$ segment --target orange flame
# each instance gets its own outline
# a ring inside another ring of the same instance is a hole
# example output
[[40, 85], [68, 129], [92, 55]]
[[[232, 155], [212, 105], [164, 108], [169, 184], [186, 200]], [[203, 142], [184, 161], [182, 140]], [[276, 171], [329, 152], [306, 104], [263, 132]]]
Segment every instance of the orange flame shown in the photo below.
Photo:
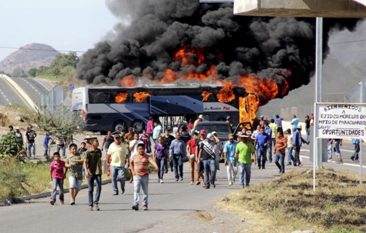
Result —
[[120, 82], [120, 86], [123, 87], [131, 87], [135, 86], [135, 81], [136, 77], [132, 75], [127, 76], [123, 77], [123, 78]]
[[144, 92], [135, 92], [137, 93], [133, 93], [135, 94], [133, 95], [137, 103], [138, 101], [139, 103], [144, 101], [146, 98], [151, 96], [151, 94]]
[[[203, 53], [203, 49], [184, 48], [179, 50], [175, 53], [175, 58], [174, 56], [173, 60], [182, 62], [181, 63], [181, 65], [195, 65], [203, 63], [205, 61]], [[198, 62], [197, 60], [198, 58]]]
[[212, 93], [207, 91], [203, 91], [202, 93], [203, 99], [203, 101], [207, 101], [210, 95], [212, 95]]
[[217, 95], [218, 101], [222, 103], [226, 103], [230, 102], [235, 99], [235, 95], [233, 91], [234, 86], [233, 86], [232, 82], [224, 81], [224, 86], [219, 92]]
[[240, 122], [249, 121], [253, 124], [256, 117], [256, 113], [260, 105], [260, 102], [258, 96], [254, 94], [250, 94], [246, 97], [239, 97], [239, 116]]
[[121, 103], [125, 102], [128, 96], [128, 93], [118, 93], [115, 97], [115, 102], [117, 103]]

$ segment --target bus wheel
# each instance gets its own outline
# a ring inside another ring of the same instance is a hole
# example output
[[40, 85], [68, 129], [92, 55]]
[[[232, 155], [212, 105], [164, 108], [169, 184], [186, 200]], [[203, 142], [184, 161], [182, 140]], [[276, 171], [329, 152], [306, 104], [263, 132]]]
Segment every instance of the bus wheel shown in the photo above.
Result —
[[138, 120], [134, 121], [131, 125], [132, 129], [133, 127], [136, 133], [141, 133], [142, 131], [145, 127], [144, 121], [143, 123], [141, 120]]
[[115, 122], [113, 127], [114, 131], [123, 132], [121, 131], [126, 131], [126, 124], [125, 122], [120, 120], [121, 121], [117, 121]]

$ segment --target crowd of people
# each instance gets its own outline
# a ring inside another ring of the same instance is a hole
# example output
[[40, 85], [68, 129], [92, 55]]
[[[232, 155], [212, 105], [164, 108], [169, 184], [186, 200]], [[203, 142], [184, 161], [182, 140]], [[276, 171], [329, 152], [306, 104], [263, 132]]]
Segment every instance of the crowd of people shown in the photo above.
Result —
[[[127, 134], [123, 131], [115, 133], [110, 132], [104, 137], [100, 149], [98, 139], [88, 135], [79, 147], [73, 143], [68, 145], [69, 155], [63, 162], [61, 158], [60, 149], [65, 158], [65, 139], [61, 137], [56, 138], [57, 151], [53, 155], [53, 161], [50, 166], [50, 173], [53, 186], [50, 204], [56, 203], [56, 191], [58, 186], [60, 191], [59, 196], [60, 203], [64, 204], [63, 183], [67, 171], [69, 175], [70, 205], [74, 205], [84, 177], [88, 179], [89, 195], [89, 211], [100, 210], [99, 201], [101, 194], [102, 154], [105, 150], [108, 173], [111, 177], [114, 196], [125, 193], [126, 173], [130, 174], [129, 182], [134, 184], [134, 199], [132, 209], [138, 211], [140, 203], [140, 189], [142, 193], [142, 202], [143, 210], [148, 210], [148, 190], [150, 163], [155, 168], [159, 184], [164, 184], [164, 175], [170, 170], [174, 175], [177, 182], [183, 181], [184, 169], [183, 165], [185, 161], [189, 162], [191, 185], [201, 185], [204, 189], [216, 188], [216, 173], [219, 168], [218, 160], [223, 159], [227, 174], [228, 186], [234, 185], [238, 176], [239, 184], [242, 189], [250, 186], [252, 163], [260, 169], [266, 169], [266, 163], [275, 163], [279, 170], [279, 174], [285, 173], [285, 166], [291, 165], [301, 168], [300, 151], [303, 143], [310, 144], [310, 128], [315, 118], [306, 116], [305, 120], [306, 140], [302, 136], [302, 127], [299, 123], [299, 119], [294, 115], [291, 124], [291, 128], [284, 130], [282, 124], [283, 119], [277, 115], [275, 119], [265, 120], [262, 115], [254, 132], [244, 127], [236, 135], [229, 134], [225, 143], [220, 141], [216, 132], [208, 132], [204, 129], [196, 131], [194, 126], [203, 119], [199, 117], [195, 122], [191, 121], [192, 127], [191, 138], [186, 144], [181, 138], [180, 132], [176, 132], [173, 137], [171, 130], [167, 129], [163, 130], [160, 122], [150, 118], [146, 127], [141, 134], [134, 132], [134, 128], [129, 128]], [[26, 146], [29, 158], [34, 156], [36, 133], [28, 128], [26, 134]], [[334, 149], [341, 162], [340, 148], [343, 140], [337, 139], [330, 139], [329, 144], [335, 144]], [[47, 133], [44, 140], [45, 156], [47, 155], [49, 141], [55, 141]], [[355, 146], [355, 153], [350, 159], [357, 160], [360, 142], [352, 141]], [[18, 128], [14, 132], [22, 138]], [[94, 197], [94, 183], [96, 183], [96, 192]], [[285, 165], [286, 151], [288, 157]], [[12, 125], [8, 129], [13, 132]]]

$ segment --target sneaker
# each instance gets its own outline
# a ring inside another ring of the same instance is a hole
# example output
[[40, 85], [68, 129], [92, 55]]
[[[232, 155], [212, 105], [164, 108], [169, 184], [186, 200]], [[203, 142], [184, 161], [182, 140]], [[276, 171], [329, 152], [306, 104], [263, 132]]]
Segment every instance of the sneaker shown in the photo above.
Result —
[[113, 196], [117, 196], [118, 194], [116, 191], [113, 195]]
[[143, 211], [147, 211], [148, 209], [147, 205], [144, 205], [143, 207]]
[[74, 200], [70, 200], [70, 205], [74, 205], [75, 203], [75, 201]]
[[292, 165], [292, 163], [290, 162], [286, 165]]
[[55, 201], [55, 199], [51, 199], [50, 204], [53, 205], [54, 205]]
[[354, 157], [349, 158], [353, 161], [355, 160]]
[[229, 182], [228, 185], [231, 186], [234, 184], [231, 182]]
[[160, 179], [160, 184], [163, 184], [163, 179]]
[[139, 207], [138, 205], [133, 205], [132, 208], [132, 210], [138, 211]]
[[64, 200], [60, 200], [60, 204], [63, 205], [64, 204]]
[[176, 181], [179, 181], [179, 178], [176, 178]]
[[214, 184], [212, 184], [214, 189], [215, 187], [216, 189], [216, 185]]
[[261, 166], [258, 166], [258, 169], [261, 169]]
[[262, 169], [265, 169], [265, 166], [262, 166]]
[[205, 186], [207, 187], [203, 187], [206, 189], [210, 189], [210, 186]]
[[183, 177], [182, 178], [181, 176], [180, 181], [183, 181]]
[[124, 194], [125, 190], [125, 188], [123, 186], [121, 194]]

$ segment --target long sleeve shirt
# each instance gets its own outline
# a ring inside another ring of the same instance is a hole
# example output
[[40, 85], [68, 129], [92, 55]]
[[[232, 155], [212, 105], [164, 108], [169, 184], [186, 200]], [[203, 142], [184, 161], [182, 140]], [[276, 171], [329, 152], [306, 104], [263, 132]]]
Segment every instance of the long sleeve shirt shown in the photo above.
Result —
[[303, 139], [299, 130], [296, 130], [293, 135], [293, 138], [292, 143], [294, 147], [301, 147], [302, 143], [307, 143], [307, 141]]
[[177, 141], [179, 140], [173, 140], [171, 143], [169, 150], [169, 155], [172, 156], [175, 154], [180, 154], [184, 156], [186, 156], [186, 147], [185, 143], [181, 140]]

